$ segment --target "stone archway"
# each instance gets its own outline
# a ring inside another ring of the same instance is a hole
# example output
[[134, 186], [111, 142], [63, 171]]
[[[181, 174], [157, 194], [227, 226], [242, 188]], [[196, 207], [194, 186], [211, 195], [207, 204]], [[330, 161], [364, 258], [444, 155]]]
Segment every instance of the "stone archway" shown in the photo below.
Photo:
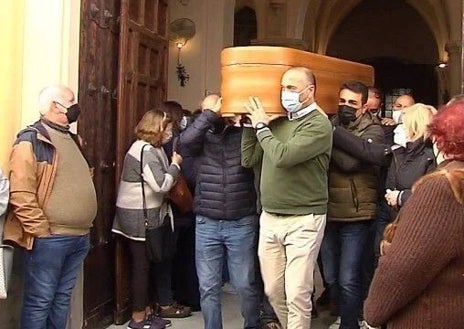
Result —
[[[356, 0], [344, 2], [337, 12], [338, 22], [332, 15], [332, 21], [325, 20], [324, 16], [334, 10], [335, 6], [322, 8], [320, 12], [318, 29], [326, 27], [326, 31], [318, 31], [317, 35], [318, 49], [327, 55], [373, 65], [376, 69], [376, 83], [388, 93], [394, 89], [407, 87], [413, 89], [419, 100], [435, 105], [439, 102], [438, 90], [444, 90], [438, 86], [435, 68], [442, 58], [440, 47], [437, 37], [440, 33], [431, 30], [430, 23], [426, 21], [424, 13], [429, 9], [422, 9], [421, 13], [407, 1], [398, 1], [392, 2], [387, 0], [375, 1], [362, 1]], [[443, 40], [440, 39], [441, 47], [444, 48]], [[428, 83], [423, 83], [426, 77]], [[397, 67], [391, 63], [398, 63]]]

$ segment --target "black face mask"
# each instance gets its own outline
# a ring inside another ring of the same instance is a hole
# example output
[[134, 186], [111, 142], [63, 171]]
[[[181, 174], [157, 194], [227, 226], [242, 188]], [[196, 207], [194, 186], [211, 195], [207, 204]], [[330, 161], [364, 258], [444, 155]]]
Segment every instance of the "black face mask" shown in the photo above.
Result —
[[357, 109], [347, 105], [339, 105], [338, 112], [338, 116], [342, 124], [347, 124], [351, 122], [356, 120], [356, 113]]
[[81, 112], [78, 104], [74, 104], [67, 108], [66, 116], [70, 124], [77, 121], [78, 118]]

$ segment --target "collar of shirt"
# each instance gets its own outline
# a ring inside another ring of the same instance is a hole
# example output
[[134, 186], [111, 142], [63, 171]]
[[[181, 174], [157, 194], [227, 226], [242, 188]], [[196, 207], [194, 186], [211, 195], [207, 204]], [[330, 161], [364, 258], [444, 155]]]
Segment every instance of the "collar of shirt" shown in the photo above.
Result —
[[290, 121], [298, 119], [305, 116], [315, 110], [317, 110], [318, 105], [316, 104], [318, 103], [314, 102], [308, 106], [297, 111], [293, 113], [287, 113], [287, 116]]

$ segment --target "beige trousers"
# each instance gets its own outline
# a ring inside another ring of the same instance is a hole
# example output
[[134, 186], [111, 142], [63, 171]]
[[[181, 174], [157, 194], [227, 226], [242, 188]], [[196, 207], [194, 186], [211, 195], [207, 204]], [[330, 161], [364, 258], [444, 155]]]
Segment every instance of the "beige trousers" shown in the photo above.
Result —
[[280, 322], [284, 329], [309, 329], [311, 325], [311, 296], [313, 289], [313, 272], [322, 240], [326, 221], [326, 215], [278, 216], [263, 211], [260, 218], [260, 230], [258, 252], [265, 292]]

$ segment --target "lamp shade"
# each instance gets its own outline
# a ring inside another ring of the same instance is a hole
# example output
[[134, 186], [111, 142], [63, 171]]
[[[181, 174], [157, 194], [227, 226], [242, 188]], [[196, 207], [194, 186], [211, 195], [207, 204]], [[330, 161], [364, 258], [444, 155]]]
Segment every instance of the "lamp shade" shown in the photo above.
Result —
[[344, 80], [358, 80], [369, 86], [374, 84], [374, 70], [372, 66], [290, 48], [266, 46], [249, 46], [247, 47], [233, 47], [224, 49], [221, 53], [221, 73], [222, 77], [221, 92], [223, 99], [221, 111], [223, 116], [247, 113], [243, 105], [248, 101], [249, 96], [258, 96], [265, 110], [269, 114], [285, 115], [286, 113], [280, 103], [281, 77], [288, 68], [301, 66], [311, 69], [316, 78], [316, 102], [328, 113], [335, 113], [338, 107], [339, 89]]

